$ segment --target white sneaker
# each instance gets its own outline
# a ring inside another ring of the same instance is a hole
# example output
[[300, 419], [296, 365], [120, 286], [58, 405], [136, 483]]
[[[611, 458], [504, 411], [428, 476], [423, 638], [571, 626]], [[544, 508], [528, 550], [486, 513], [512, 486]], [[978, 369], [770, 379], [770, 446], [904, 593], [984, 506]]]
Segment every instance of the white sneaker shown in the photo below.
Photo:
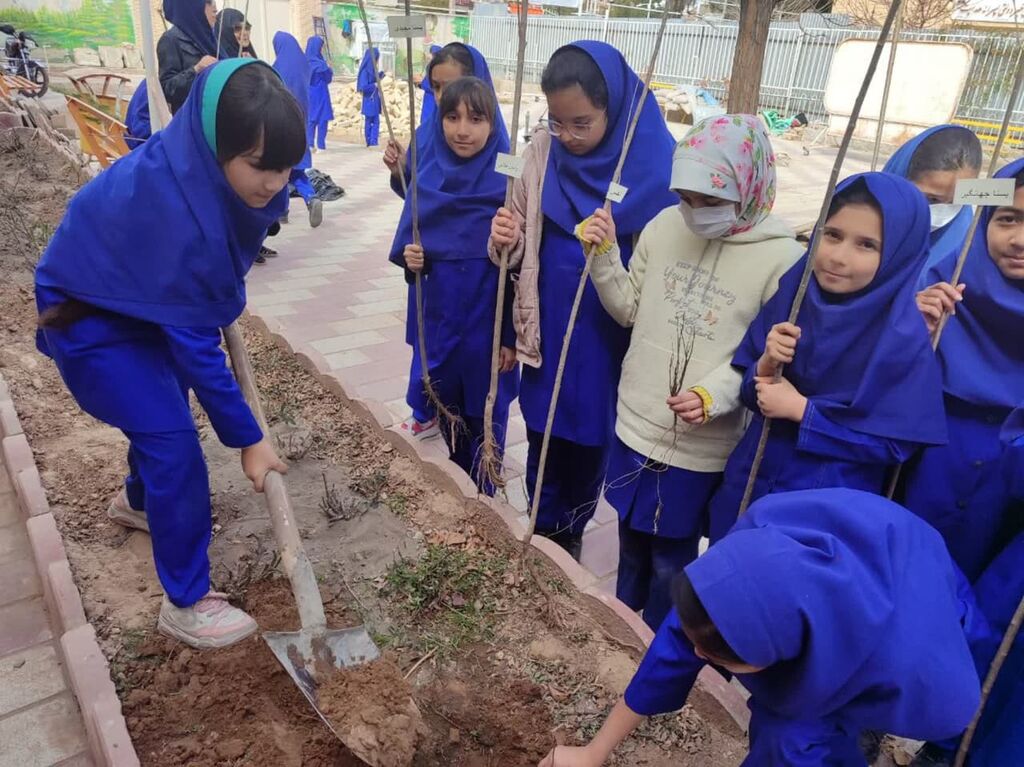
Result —
[[318, 198], [314, 198], [309, 204], [309, 221], [311, 228], [315, 228], [319, 227], [323, 219], [323, 202]]
[[426, 422], [419, 422], [414, 416], [410, 416], [399, 427], [402, 431], [410, 435], [415, 439], [420, 440], [427, 440], [438, 436], [440, 432], [438, 418], [436, 417]]
[[178, 608], [164, 595], [158, 622], [158, 630], [163, 634], [198, 649], [213, 649], [227, 647], [255, 633], [258, 627], [254, 619], [246, 613], [227, 602], [227, 594], [211, 591], [192, 606], [185, 608]]
[[114, 498], [108, 506], [107, 517], [119, 525], [149, 533], [149, 526], [145, 511], [132, 508], [128, 500], [126, 491], [122, 489]]

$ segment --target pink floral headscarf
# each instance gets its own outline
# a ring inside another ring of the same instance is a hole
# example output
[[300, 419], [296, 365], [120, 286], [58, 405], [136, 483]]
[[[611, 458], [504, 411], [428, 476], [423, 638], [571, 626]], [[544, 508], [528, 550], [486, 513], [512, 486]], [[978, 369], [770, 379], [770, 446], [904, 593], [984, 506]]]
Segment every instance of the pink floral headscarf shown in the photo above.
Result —
[[772, 210], [776, 192], [775, 156], [769, 137], [761, 120], [754, 115], [734, 114], [707, 118], [696, 125], [676, 146], [673, 157], [671, 188], [720, 197], [739, 203], [739, 215], [730, 235], [748, 231], [766, 218]]

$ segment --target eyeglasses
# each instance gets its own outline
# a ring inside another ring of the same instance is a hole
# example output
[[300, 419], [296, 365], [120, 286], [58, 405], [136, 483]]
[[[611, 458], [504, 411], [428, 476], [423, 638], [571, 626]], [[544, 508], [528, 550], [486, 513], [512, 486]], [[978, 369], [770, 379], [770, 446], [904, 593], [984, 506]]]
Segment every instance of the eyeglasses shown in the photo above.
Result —
[[537, 122], [552, 136], [558, 138], [564, 133], [576, 140], [584, 140], [589, 136], [595, 125], [595, 121], [591, 121], [585, 124], [575, 124], [570, 127], [553, 119], [543, 118]]

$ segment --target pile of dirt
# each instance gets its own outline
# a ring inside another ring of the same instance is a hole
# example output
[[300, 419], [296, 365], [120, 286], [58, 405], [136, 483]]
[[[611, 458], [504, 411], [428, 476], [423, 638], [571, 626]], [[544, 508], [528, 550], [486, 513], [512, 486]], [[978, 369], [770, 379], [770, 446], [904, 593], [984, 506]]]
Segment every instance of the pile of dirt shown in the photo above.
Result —
[[420, 742], [427, 734], [427, 728], [412, 697], [412, 690], [395, 664], [388, 657], [332, 674], [318, 686], [317, 697], [320, 710], [348, 747], [371, 767], [411, 767]]

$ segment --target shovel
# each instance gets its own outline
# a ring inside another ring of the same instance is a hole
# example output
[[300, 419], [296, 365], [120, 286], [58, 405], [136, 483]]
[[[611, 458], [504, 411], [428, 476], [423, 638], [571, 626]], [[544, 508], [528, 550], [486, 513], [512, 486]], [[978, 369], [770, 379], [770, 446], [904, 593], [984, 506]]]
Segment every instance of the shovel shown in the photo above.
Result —
[[[354, 666], [376, 659], [380, 653], [364, 626], [338, 630], [327, 630], [323, 604], [313, 570], [302, 544], [283, 476], [272, 470], [265, 478], [264, 492], [283, 567], [289, 579], [300, 617], [301, 630], [297, 632], [263, 632], [262, 636], [275, 656], [311, 704], [318, 715], [336, 737], [343, 740], [319, 708], [317, 700], [318, 683], [336, 670]], [[270, 435], [247, 352], [237, 323], [223, 329], [232, 366], [245, 398], [265, 435]]]

